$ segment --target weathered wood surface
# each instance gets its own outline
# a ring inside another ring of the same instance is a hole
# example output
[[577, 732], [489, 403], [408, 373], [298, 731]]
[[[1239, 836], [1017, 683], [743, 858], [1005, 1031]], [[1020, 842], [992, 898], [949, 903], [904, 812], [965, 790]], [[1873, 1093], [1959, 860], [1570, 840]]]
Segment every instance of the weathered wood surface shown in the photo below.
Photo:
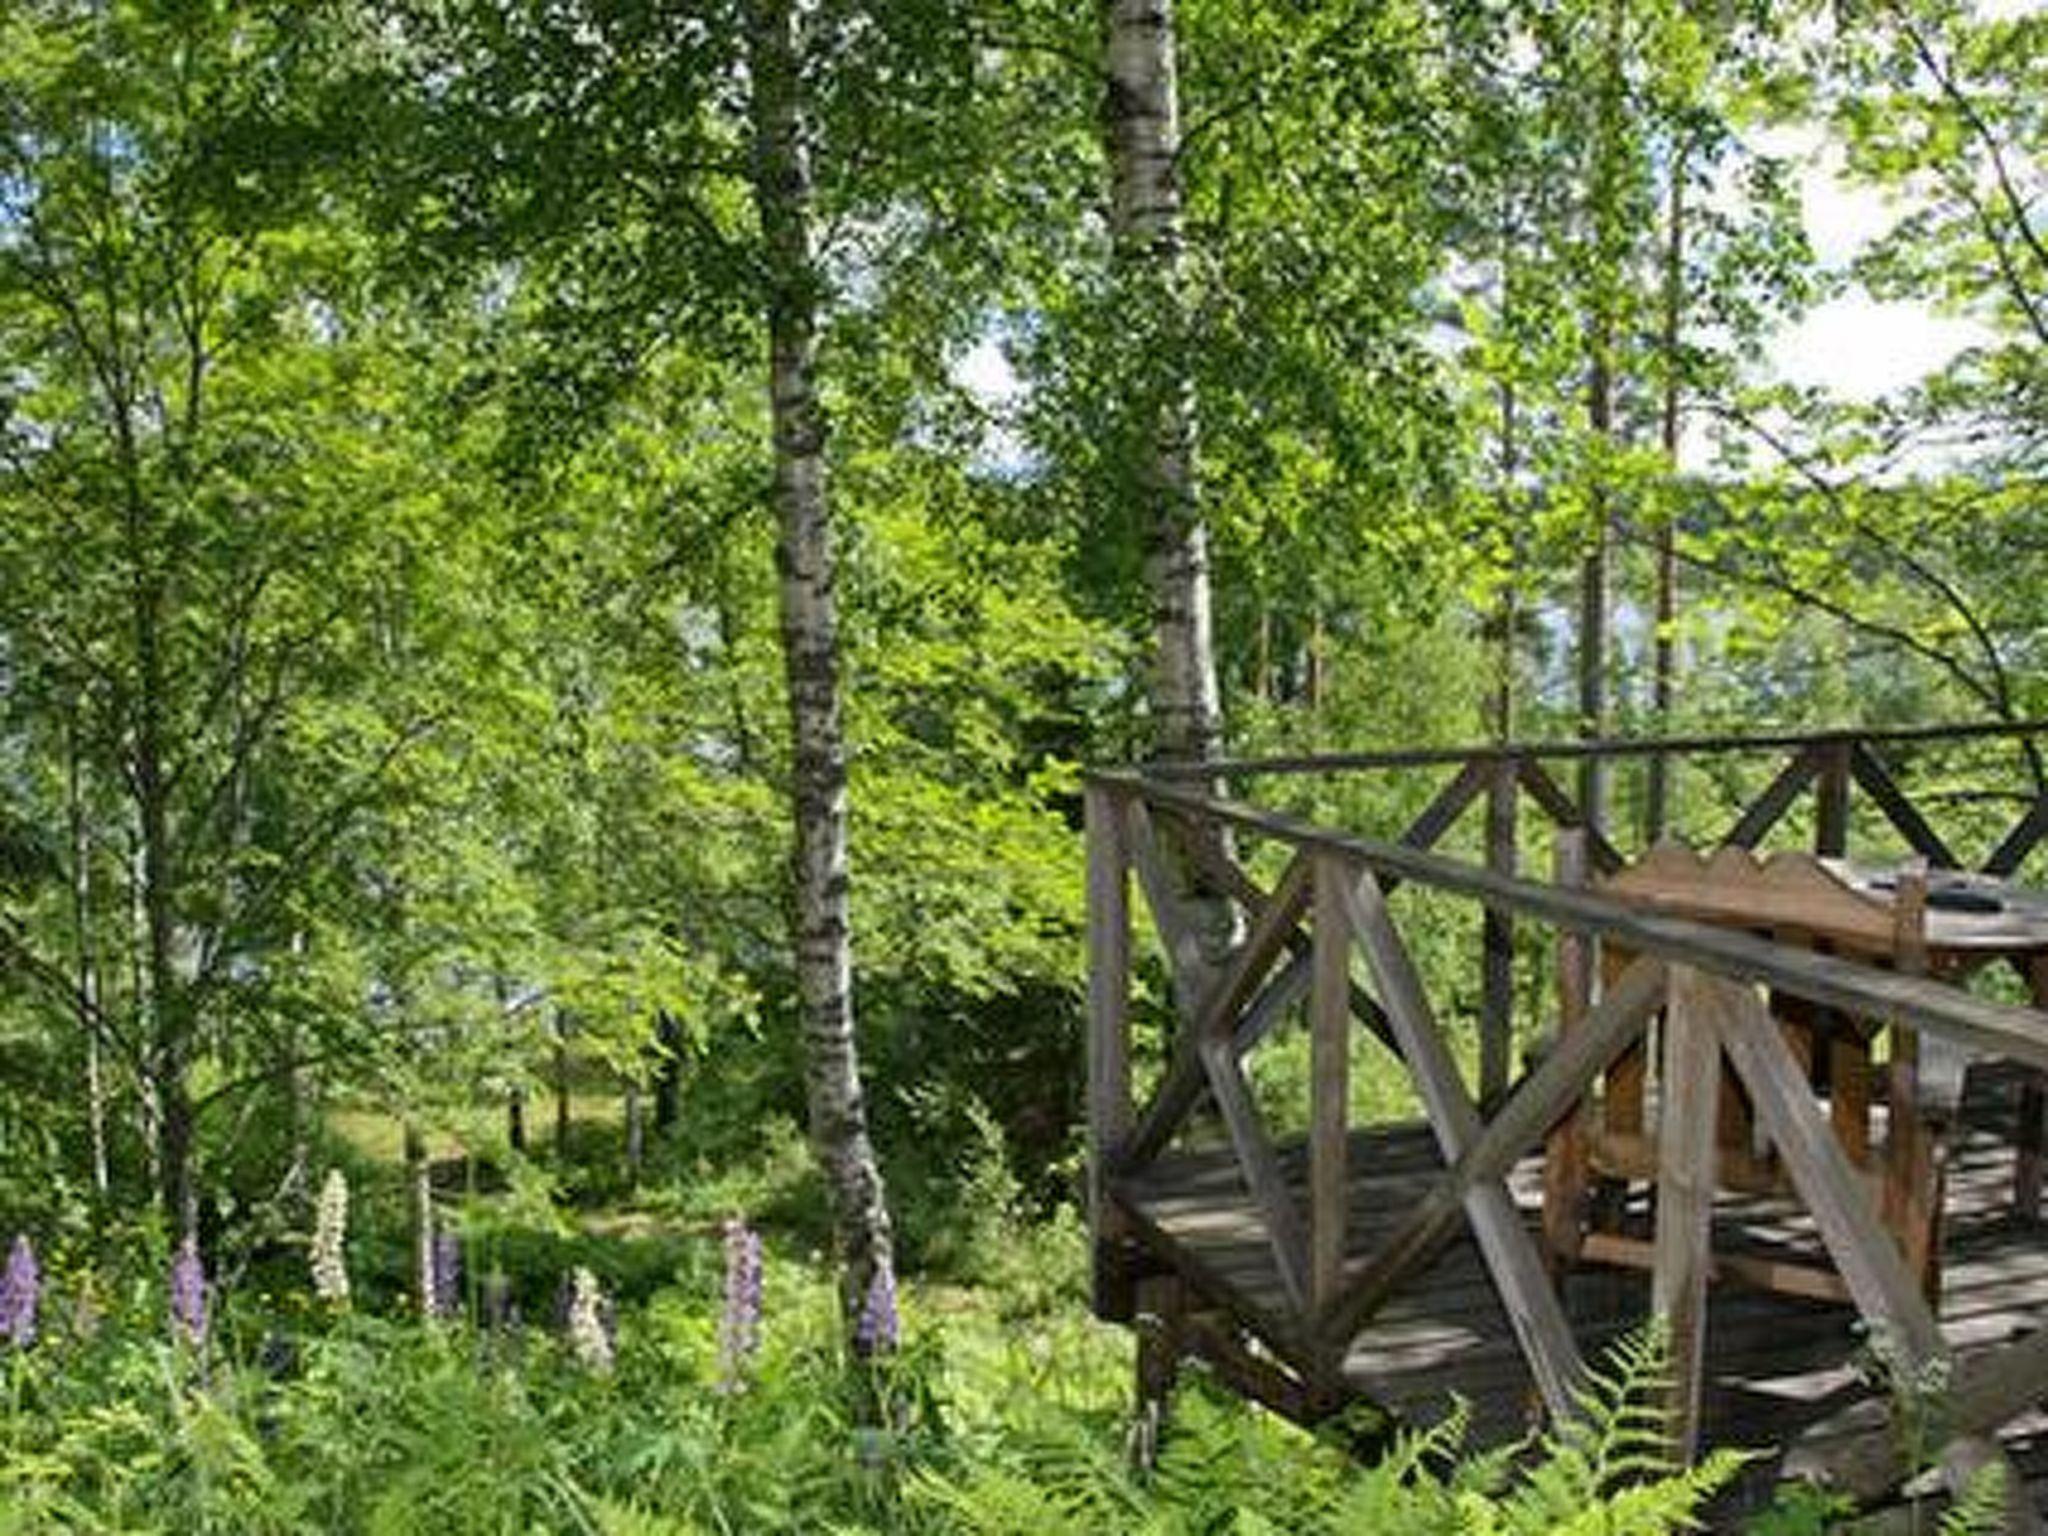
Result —
[[1311, 1021], [1310, 1203], [1311, 1217], [1310, 1296], [1313, 1314], [1325, 1315], [1342, 1285], [1349, 1178], [1347, 1165], [1351, 1038], [1350, 973], [1351, 935], [1344, 904], [1344, 884], [1349, 875], [1341, 861], [1325, 857], [1317, 861], [1315, 872], [1314, 982]]
[[[1941, 1343], [2001, 1411], [2020, 1404], [2002, 1437], [2041, 1508], [2048, 1509], [2048, 1412], [2024, 1410], [2035, 1385], [2048, 1396], [2048, 1341], [2018, 1353], [2009, 1346], [2048, 1325], [2048, 1236], [2010, 1211], [2013, 1113], [2021, 1078], [2003, 1069], [1975, 1073], [1950, 1171], [1945, 1284], [1938, 1317]], [[1857, 1368], [1856, 1312], [1847, 1305], [1716, 1283], [1706, 1294], [1707, 1369], [1701, 1375], [1700, 1421], [1704, 1443], [1748, 1446], [1766, 1452], [1721, 1513], [1760, 1505], [1788, 1458], [1812, 1460], [1800, 1438], [1824, 1427], [1833, 1443], [1868, 1435], [1876, 1400]], [[1375, 1315], [1343, 1360], [1343, 1386], [1422, 1424], [1441, 1418], [1456, 1393], [1472, 1403], [1472, 1445], [1500, 1444], [1527, 1429], [1542, 1401], [1470, 1230], [1447, 1242]], [[1281, 1330], [1289, 1313], [1265, 1226], [1227, 1149], [1174, 1151], [1116, 1185], [1118, 1204], [1132, 1212], [1148, 1246], [1186, 1277], [1205, 1304]], [[1353, 1131], [1348, 1148], [1347, 1256], [1354, 1273], [1364, 1270], [1418, 1203], [1429, 1200], [1444, 1180], [1443, 1157], [1427, 1127]], [[1812, 1215], [1783, 1198], [1723, 1194], [1714, 1202], [1711, 1231], [1716, 1266], [1818, 1261], [1824, 1248]], [[1570, 1272], [1562, 1286], [1564, 1310], [1579, 1352], [1589, 1359], [1648, 1313], [1650, 1275], [1590, 1265]], [[1528, 1157], [1507, 1178], [1517, 1216], [1532, 1236], [1540, 1223], [1541, 1161]], [[1275, 1164], [1291, 1190], [1307, 1191], [1307, 1150], [1298, 1143], [1279, 1147]], [[1639, 1191], [1624, 1215], [1628, 1238], [1650, 1248], [1655, 1225]], [[2022, 1368], [1995, 1368], [2015, 1356]]]
[[[1940, 867], [1958, 861], [1907, 791], [1916, 742], [2016, 736], [2040, 728], [2000, 726], [1496, 748], [1222, 765], [1186, 783], [1171, 768], [1090, 774], [1092, 953], [1126, 996], [1132, 980], [1130, 884], [1144, 893], [1178, 1015], [1155, 1056], [1132, 1039], [1132, 1010], [1097, 977], [1091, 996], [1091, 1137], [1099, 1312], [1113, 1282], [1185, 1297], [1166, 1331], [1250, 1397], [1312, 1421], [1361, 1390], [1394, 1402], [1423, 1380], [1440, 1402], [1446, 1371], [1501, 1434], [1538, 1412], [1569, 1413], [1584, 1351], [1652, 1305], [1674, 1320], [1678, 1447], [1711, 1438], [1730, 1382], [1773, 1380], [1801, 1362], [1809, 1332], [1839, 1375], [1848, 1318], [1893, 1327], [1912, 1359], [1941, 1362], [1973, 1348], [1918, 1293], [1938, 1246], [1944, 1140], [1964, 1059], [2003, 1060], [2010, 1100], [2003, 1166], [2026, 1202], [2039, 1183], [2040, 1075], [2021, 1080], [2011, 1063], [2048, 1071], [2048, 1019], [2038, 972], [2048, 953], [2048, 916], [1985, 904], [1996, 882], [1964, 870], [1870, 881], [1839, 857], [1876, 828]], [[1560, 765], [1593, 757], [1790, 750], [1741, 810], [1729, 841], [1753, 846], [1805, 802], [1814, 853], [1760, 861], [1749, 852], [1655, 855], [1638, 867], [1682, 886], [1660, 894], [1587, 888], [1623, 868], [1623, 855], [1573, 800]], [[1220, 793], [1231, 775], [1433, 765], [1456, 768], [1394, 841], [1334, 831]], [[1477, 992], [1441, 999], [1454, 1012], [1478, 1002], [1478, 1071], [1468, 1087], [1386, 898], [1405, 883], [1481, 909]], [[1550, 929], [1560, 944], [1561, 1028], [1549, 1050], [1512, 1083], [1517, 922]], [[1244, 1061], [1275, 1029], [1298, 1016], [1310, 1035], [1309, 1135], [1301, 1146], [1277, 1142]], [[1406, 1144], [1349, 1130], [1352, 1061], [1371, 1035], [1424, 1102], [1428, 1124]], [[1229, 954], [1205, 954], [1176, 909], [1160, 832], [1192, 827], [1195, 874], [1248, 920]], [[1557, 882], [1518, 878], [1524, 812], [1563, 832]], [[1995, 959], [2033, 980], [2034, 1007], [2020, 1009], [1950, 984]], [[2048, 827], [2048, 799], [2029, 792], [1987, 867], [2008, 871]], [[1551, 1153], [1553, 1277], [1530, 1230], [1540, 1172], [1518, 1158], [1548, 1136]], [[1483, 805], [1479, 865], [1431, 850]], [[1602, 1135], [1585, 1136], [1574, 1105], [1604, 1069]], [[1133, 1060], [1161, 1065], [1143, 1109], [1128, 1097]], [[1984, 946], [1942, 946], [1938, 924], [1996, 933]], [[1892, 1028], [1887, 1067], [1873, 1074], [1867, 1045], [1879, 1020]], [[2005, 1454], [1988, 1441], [1955, 1446], [1952, 1467]], [[1995, 1186], [1973, 1172], [1972, 1214], [1992, 1209]], [[2029, 1254], [2007, 1278], [2032, 1285], [2048, 1254]], [[1735, 1281], [1787, 1286], [1789, 1297], [1745, 1293]], [[1644, 1030], [1660, 1006], [1667, 1017], [1654, 1052]], [[1931, 1242], [1894, 1243], [1902, 1223]], [[1580, 1245], [1578, 1210], [1598, 1215]]]
[[1890, 954], [1896, 937], [1892, 903], [1858, 887], [1811, 854], [1787, 849], [1760, 856], [1741, 846], [1727, 845], [1704, 854], [1680, 843], [1664, 843], [1597, 884], [1600, 891], [1675, 915], [1758, 929], [1791, 929], [1825, 937], [1867, 952]]
[[1133, 1300], [1116, 1250], [1126, 1234], [1122, 1214], [1106, 1197], [1110, 1155], [1128, 1133], [1132, 1113], [1128, 1018], [1128, 996], [1131, 962], [1129, 887], [1123, 818], [1117, 800], [1097, 788], [1086, 796], [1089, 972], [1088, 1017], [1089, 1216], [1096, 1255], [1093, 1305], [1098, 1317], [1129, 1319]]
[[1673, 1451], [1678, 1460], [1691, 1460], [1698, 1448], [1701, 1400], [1706, 1363], [1706, 1309], [1710, 1268], [1720, 1052], [1712, 980], [1682, 967], [1672, 970], [1662, 1043], [1664, 1095], [1658, 1144], [1658, 1181], [1651, 1308], [1669, 1323], [1671, 1394], [1669, 1404]]
[[2037, 1012], [1981, 998], [1938, 981], [1883, 972], [1836, 957], [1797, 950], [1742, 932], [1647, 912], [1611, 898], [1500, 875], [1478, 866], [1385, 841], [1337, 833], [1285, 814], [1160, 783], [1146, 783], [1134, 774], [1095, 774], [1090, 781], [1212, 817], [1243, 833], [1270, 837], [1294, 846], [1348, 855], [1380, 876], [1397, 876], [1554, 926], [1609, 937], [1635, 953], [1648, 953], [1750, 981], [1854, 1015], [1899, 1017], [1937, 1031], [1974, 1052], [2005, 1055], [2048, 1068], [2048, 1029]]
[[1520, 757], [1568, 760], [1591, 756], [1625, 758], [1675, 754], [1790, 751], [1856, 742], [1891, 745], [2048, 736], [2048, 721], [1987, 721], [1968, 723], [1870, 729], [1683, 735], [1655, 738], [1575, 739], [1536, 743], [1491, 743], [1439, 748], [1418, 748], [1193, 762], [1159, 762], [1148, 765], [1148, 771], [1161, 778], [1188, 780], [1329, 773], [1459, 765], [1468, 761]]
[[[1445, 1162], [1456, 1162], [1481, 1140], [1484, 1127], [1437, 1023], [1413, 963], [1394, 926], [1377, 883], [1367, 874], [1341, 889], [1351, 928], [1365, 953], [1409, 1073], [1426, 1108]], [[1496, 1178], [1472, 1178], [1462, 1192], [1466, 1214], [1506, 1307], [1510, 1326], [1534, 1367], [1539, 1391], [1555, 1416], [1568, 1415], [1582, 1377], [1582, 1364], [1543, 1265], [1540, 1248], [1518, 1216], [1505, 1184]]]

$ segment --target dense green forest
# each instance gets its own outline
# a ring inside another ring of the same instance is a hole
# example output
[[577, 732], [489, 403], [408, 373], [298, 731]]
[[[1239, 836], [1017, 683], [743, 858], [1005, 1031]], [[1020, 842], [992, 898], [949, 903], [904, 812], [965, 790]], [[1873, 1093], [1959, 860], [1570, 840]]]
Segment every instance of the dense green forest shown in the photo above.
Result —
[[[1378, 1475], [1241, 1405], [1192, 1396], [1154, 1469], [1127, 1467], [1127, 1342], [1084, 1319], [1081, 768], [1173, 756], [2048, 715], [2048, 14], [1963, 0], [1701, 5], [1672, 0], [1097, 0], [386, 0], [7, 0], [0, 8], [0, 1234], [0, 1530], [1552, 1530], [1618, 1500], [1613, 1529], [1666, 1529], [1728, 1468], [1617, 1493], [1580, 1443], [1439, 1476], [1441, 1443]], [[1344, 804], [1353, 825], [1384, 832], [1414, 807], [1389, 783]], [[1602, 814], [1661, 827], [1666, 791], [1629, 781]]]

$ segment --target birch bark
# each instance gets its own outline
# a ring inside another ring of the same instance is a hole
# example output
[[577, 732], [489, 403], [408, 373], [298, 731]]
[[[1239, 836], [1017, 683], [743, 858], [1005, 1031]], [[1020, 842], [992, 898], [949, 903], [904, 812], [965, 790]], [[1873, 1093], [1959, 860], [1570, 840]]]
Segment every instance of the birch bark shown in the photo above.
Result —
[[[1131, 467], [1145, 532], [1148, 580], [1153, 600], [1154, 660], [1148, 691], [1161, 755], [1204, 760], [1221, 755], [1222, 720], [1213, 642], [1207, 536], [1196, 492], [1194, 414], [1186, 370], [1172, 356], [1141, 359], [1144, 440]], [[1117, 263], [1168, 346], [1179, 345], [1184, 245], [1173, 0], [1106, 0], [1107, 127], [1111, 178], [1111, 228]], [[1146, 343], [1155, 349], [1163, 338], [1156, 332]]]
[[[1106, 121], [1114, 260], [1138, 328], [1126, 396], [1136, 414], [1126, 485], [1140, 519], [1152, 607], [1153, 651], [1147, 684], [1156, 753], [1165, 759], [1208, 761], [1222, 756], [1222, 714], [1214, 649], [1207, 535], [1196, 484], [1196, 424], [1189, 372], [1181, 354], [1187, 331], [1182, 271], [1184, 244], [1174, 0], [1105, 0]], [[1182, 995], [1202, 998], [1243, 935], [1236, 904], [1210, 889], [1179, 833], [1166, 829], [1179, 903], [1199, 945]], [[1212, 841], [1214, 854], [1230, 857], [1230, 840], [1219, 824], [1208, 823], [1191, 834]], [[1320, 646], [1311, 648], [1311, 708], [1319, 702], [1322, 674]]]
[[820, 284], [811, 231], [813, 187], [802, 100], [801, 48], [794, 0], [755, 0], [750, 13], [754, 200], [767, 255], [767, 310], [782, 643], [791, 714], [796, 972], [800, 997], [810, 1138], [831, 1194], [840, 1252], [846, 1318], [851, 1326], [878, 1273], [892, 1270], [892, 1233], [880, 1168], [868, 1131], [855, 1031], [849, 903], [846, 761], [839, 691], [834, 545], [825, 471], [826, 428], [817, 388], [817, 318]]

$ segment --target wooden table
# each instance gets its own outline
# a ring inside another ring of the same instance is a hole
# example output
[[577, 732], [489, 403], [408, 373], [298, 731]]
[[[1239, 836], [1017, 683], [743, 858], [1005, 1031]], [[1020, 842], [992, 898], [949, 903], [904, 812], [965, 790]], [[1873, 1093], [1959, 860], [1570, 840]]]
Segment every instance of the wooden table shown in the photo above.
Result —
[[[1960, 981], [1990, 963], [2010, 963], [2022, 974], [2035, 1007], [2048, 1006], [2048, 894], [1980, 875], [1911, 865], [1896, 870], [1790, 852], [1763, 856], [1730, 846], [1705, 856], [1669, 843], [1596, 884], [1603, 893], [1681, 916], [1738, 927], [1878, 965]], [[1959, 1100], [1967, 1059], [1959, 1049], [1877, 1019], [1851, 1019], [1779, 997], [1772, 1008], [1828, 1111], [1842, 1148], [1877, 1182], [1883, 1217], [1930, 1296], [1937, 1291], [1946, 1130]], [[1648, 1267], [1648, 1244], [1618, 1232], [1613, 1191], [1654, 1176], [1657, 1150], [1645, 1127], [1647, 1052], [1640, 1044], [1609, 1067], [1600, 1103], [1577, 1110], [1552, 1136], [1546, 1186], [1545, 1234], [1558, 1261], [1582, 1258]], [[1725, 1071], [1719, 1091], [1718, 1184], [1751, 1194], [1789, 1191], [1769, 1146], [1757, 1136], [1741, 1087]], [[2029, 1076], [2019, 1107], [2014, 1200], [2024, 1216], [2037, 1214], [2041, 1179], [2043, 1092], [2039, 1076]], [[1732, 1255], [1716, 1259], [1723, 1274], [1778, 1290], [1830, 1298], [1845, 1294], [1833, 1270]], [[1884, 1137], [1873, 1148], [1873, 1044], [1886, 1039]], [[1586, 988], [1565, 986], [1564, 1027], [1570, 1028]], [[1602, 974], [1614, 978], [1631, 957], [1612, 950], [1602, 956]]]

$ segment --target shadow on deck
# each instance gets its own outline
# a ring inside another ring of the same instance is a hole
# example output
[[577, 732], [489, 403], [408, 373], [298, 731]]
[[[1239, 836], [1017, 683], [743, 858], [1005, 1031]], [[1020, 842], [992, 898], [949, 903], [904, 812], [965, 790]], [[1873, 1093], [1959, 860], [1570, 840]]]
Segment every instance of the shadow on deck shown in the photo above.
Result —
[[[1819, 1449], [1816, 1427], [1876, 1422], [1878, 1395], [1859, 1370], [1861, 1335], [1855, 1307], [1717, 1283], [1709, 1294], [1702, 1428], [1706, 1443], [1747, 1448], [1762, 1455], [1715, 1514], [1727, 1521], [1766, 1502], [1793, 1445]], [[1470, 1406], [1469, 1444], [1475, 1448], [1513, 1441], [1540, 1418], [1541, 1398], [1469, 1230], [1401, 1290], [1358, 1336], [1344, 1361], [1344, 1388], [1419, 1426], [1437, 1421], [1459, 1396]], [[1989, 1069], [1974, 1074], [1949, 1177], [1940, 1329], [1961, 1363], [2048, 1324], [2048, 1227], [2011, 1212], [2015, 1072]], [[1114, 1187], [1145, 1248], [1187, 1282], [1192, 1302], [1277, 1328], [1289, 1313], [1265, 1223], [1227, 1148], [1173, 1152]], [[1370, 1254], [1442, 1174], [1443, 1164], [1427, 1127], [1417, 1125], [1353, 1132], [1347, 1250], [1355, 1260]], [[1588, 1360], [1649, 1313], [1650, 1276], [1640, 1272], [1584, 1264], [1567, 1274], [1559, 1291], [1575, 1337]], [[1810, 1218], [1788, 1199], [1725, 1197], [1715, 1207], [1714, 1250], [1814, 1260], [1823, 1252]], [[2038, 1412], [2013, 1419], [2000, 1434], [2040, 1508], [2048, 1514], [2048, 1416]], [[1530, 1157], [1516, 1167], [1509, 1185], [1533, 1237], [1541, 1212], [1540, 1160]], [[1296, 1144], [1280, 1149], [1281, 1165], [1296, 1194], [1306, 1189], [1306, 1153]], [[1652, 1212], [1639, 1188], [1624, 1219], [1629, 1230], [1649, 1238]]]

